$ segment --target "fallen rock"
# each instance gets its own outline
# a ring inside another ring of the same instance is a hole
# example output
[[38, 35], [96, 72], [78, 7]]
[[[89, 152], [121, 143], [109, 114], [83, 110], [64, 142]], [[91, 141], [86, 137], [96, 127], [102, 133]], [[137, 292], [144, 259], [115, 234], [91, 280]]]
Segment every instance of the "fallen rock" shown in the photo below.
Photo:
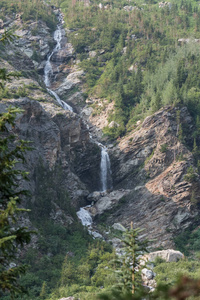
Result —
[[90, 51], [89, 54], [90, 57], [93, 58], [97, 55], [97, 52], [95, 51]]
[[99, 215], [103, 213], [104, 211], [109, 210], [116, 206], [125, 195], [129, 194], [130, 190], [125, 190], [121, 189], [123, 190], [117, 190], [110, 192], [112, 193], [107, 193], [107, 194], [99, 198], [99, 200], [97, 200], [96, 204], [90, 208], [89, 209], [90, 212], [93, 217], [97, 215]]
[[149, 253], [149, 254], [144, 255], [145, 259], [152, 262], [158, 257], [159, 257], [166, 261], [167, 262], [175, 262], [179, 261], [179, 260], [184, 258], [184, 256], [180, 251], [172, 250], [174, 249], [169, 249], [167, 250], [163, 250]]
[[61, 49], [57, 51], [52, 55], [51, 60], [54, 62], [66, 62], [74, 56], [74, 49], [71, 43], [67, 43], [64, 48]]
[[116, 128], [120, 126], [117, 122], [113, 121], [111, 121], [108, 126], [110, 128]]
[[91, 202], [94, 201], [94, 202], [98, 201], [101, 197], [101, 192], [97, 191], [94, 192], [89, 194], [87, 198], [87, 200]]
[[126, 231], [126, 229], [122, 224], [118, 223], [115, 223], [112, 225], [113, 229], [118, 230], [124, 232]]
[[144, 268], [143, 270], [142, 268], [141, 274], [142, 272], [143, 281], [144, 279], [144, 278], [148, 280], [150, 280], [154, 278], [155, 276], [154, 272], [146, 268]]
[[59, 87], [59, 88], [56, 89], [56, 93], [60, 96], [61, 96], [68, 93], [72, 88], [81, 83], [80, 76], [81, 76], [85, 73], [84, 72], [83, 70], [77, 70], [79, 71], [75, 71], [69, 74], [67, 77]]
[[75, 300], [75, 298], [70, 296], [70, 297], [65, 298], [65, 297], [58, 300]]

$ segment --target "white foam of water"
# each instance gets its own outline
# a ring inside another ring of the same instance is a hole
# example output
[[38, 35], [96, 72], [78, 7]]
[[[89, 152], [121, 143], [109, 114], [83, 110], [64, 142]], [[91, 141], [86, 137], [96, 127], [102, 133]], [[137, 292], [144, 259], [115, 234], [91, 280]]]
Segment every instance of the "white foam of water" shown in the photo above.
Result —
[[105, 146], [101, 145], [101, 161], [100, 165], [101, 179], [102, 191], [106, 191], [108, 188], [108, 184], [110, 174], [111, 176], [110, 161], [109, 156], [107, 150], [107, 148]]
[[[73, 108], [62, 100], [60, 98], [57, 94], [57, 93], [50, 89], [49, 88], [51, 85], [51, 76], [53, 75], [53, 71], [51, 63], [51, 58], [54, 53], [61, 49], [62, 33], [62, 29], [58, 24], [57, 29], [54, 33], [54, 40], [56, 41], [56, 45], [52, 52], [48, 57], [44, 68], [44, 82], [46, 86], [49, 89], [47, 89], [50, 94], [53, 95], [59, 104], [59, 105], [63, 107], [63, 109], [73, 112]], [[59, 20], [60, 22], [62, 21], [62, 17], [60, 16]]]
[[[110, 160], [109, 155], [107, 151], [107, 148], [102, 144], [94, 140], [91, 133], [89, 132], [89, 136], [91, 140], [101, 148], [101, 156], [100, 171], [101, 189], [102, 192], [106, 191], [107, 189], [111, 189], [112, 187], [112, 174]], [[87, 123], [87, 129], [89, 130], [89, 126]]]
[[84, 208], [80, 208], [80, 209], [77, 213], [78, 218], [80, 219], [83, 226], [87, 226], [87, 227], [92, 225], [92, 218], [89, 212]]
[[47, 87], [50, 87], [51, 83], [50, 84], [50, 79], [53, 74], [53, 72], [52, 67], [50, 62], [51, 54], [48, 58], [44, 68], [44, 82]]
[[58, 28], [54, 33], [54, 39], [57, 43], [55, 49], [54, 47], [54, 52], [55, 52], [61, 49], [62, 32], [62, 30], [60, 26], [58, 26]]

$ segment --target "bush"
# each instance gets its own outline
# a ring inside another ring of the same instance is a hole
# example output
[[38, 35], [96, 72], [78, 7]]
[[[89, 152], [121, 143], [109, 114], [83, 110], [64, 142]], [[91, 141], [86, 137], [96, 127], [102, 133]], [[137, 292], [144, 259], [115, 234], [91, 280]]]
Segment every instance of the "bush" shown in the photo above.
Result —
[[162, 144], [160, 148], [160, 152], [163, 153], [167, 152], [168, 146], [167, 144]]

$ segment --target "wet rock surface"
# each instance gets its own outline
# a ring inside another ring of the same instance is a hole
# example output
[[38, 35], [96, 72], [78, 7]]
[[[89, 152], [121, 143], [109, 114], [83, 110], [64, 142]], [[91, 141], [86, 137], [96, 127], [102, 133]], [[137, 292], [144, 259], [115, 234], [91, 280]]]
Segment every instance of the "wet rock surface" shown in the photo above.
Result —
[[[64, 177], [61, 185], [66, 186], [71, 198], [72, 204], [77, 207], [86, 204], [86, 197], [89, 193], [86, 186], [74, 172], [74, 162], [77, 156], [86, 151], [89, 144], [92, 149], [93, 144], [90, 145], [89, 137], [87, 129], [84, 126], [79, 116], [68, 111], [64, 111], [59, 107], [53, 104], [42, 104], [36, 101], [25, 98], [25, 99], [2, 102], [0, 104], [0, 112], [4, 111], [10, 105], [16, 105], [25, 111], [18, 116], [15, 131], [19, 137], [25, 140], [29, 140], [34, 149], [27, 153], [27, 166], [26, 166], [30, 173], [30, 177], [29, 188], [34, 196], [35, 193], [36, 183], [34, 178], [37, 166], [42, 164], [47, 169], [51, 170], [59, 166], [62, 168]], [[77, 148], [80, 152], [75, 152]], [[54, 189], [55, 187], [50, 187]]]
[[[192, 153], [179, 141], [177, 131], [178, 126], [176, 116], [177, 108], [166, 107], [155, 114], [149, 117], [126, 137], [119, 142], [119, 145], [110, 149], [110, 153], [113, 176], [114, 188], [121, 187], [132, 190], [124, 198], [124, 204], [107, 218], [108, 225], [118, 221], [127, 228], [132, 220], [134, 227], [140, 227], [145, 229], [143, 234], [147, 239], [155, 238], [152, 247], [161, 245], [166, 248], [173, 245], [172, 236], [191, 225], [198, 214], [198, 210], [191, 201], [192, 197], [195, 192], [195, 198], [199, 200], [199, 177], [197, 174], [195, 182], [190, 182], [185, 179], [185, 175], [190, 166], [195, 169]], [[182, 121], [187, 123], [187, 127], [190, 132], [187, 136], [191, 136], [193, 127], [192, 120], [186, 108], [182, 108], [180, 111]]]

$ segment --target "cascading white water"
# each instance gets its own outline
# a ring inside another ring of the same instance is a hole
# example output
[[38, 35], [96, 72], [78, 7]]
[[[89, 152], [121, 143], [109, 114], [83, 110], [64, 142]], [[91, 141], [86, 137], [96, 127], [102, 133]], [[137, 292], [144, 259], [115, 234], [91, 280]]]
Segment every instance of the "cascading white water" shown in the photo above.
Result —
[[81, 209], [76, 213], [82, 224], [82, 225], [87, 227], [89, 234], [93, 236], [94, 239], [97, 238], [103, 239], [103, 236], [98, 232], [93, 229], [92, 226], [93, 221], [91, 216], [89, 212], [89, 211], [85, 208], [90, 207], [92, 206], [90, 205], [83, 208], [79, 208]]
[[87, 227], [92, 225], [92, 218], [88, 211], [84, 208], [80, 208], [80, 209], [77, 213], [78, 218], [80, 219], [83, 226], [87, 226]]
[[53, 74], [52, 66], [51, 65], [50, 60], [53, 53], [52, 51], [52, 53], [48, 58], [45, 65], [44, 72], [44, 82], [46, 86], [46, 87], [50, 87], [51, 83], [50, 85], [50, 78]]
[[[57, 101], [59, 104], [59, 105], [63, 107], [63, 109], [68, 110], [73, 112], [73, 108], [62, 100], [60, 98], [57, 94], [57, 93], [53, 91], [50, 89], [49, 88], [51, 85], [51, 81], [50, 81], [52, 74], [53, 76], [53, 71], [51, 63], [51, 58], [54, 53], [61, 49], [62, 33], [62, 29], [61, 25], [57, 25], [57, 28], [55, 32], [54, 33], [54, 40], [56, 41], [56, 45], [52, 52], [48, 57], [44, 68], [44, 82], [46, 86], [49, 93], [54, 96]], [[62, 22], [62, 18], [60, 15], [59, 20], [61, 22]]]
[[101, 189], [102, 191], [106, 191], [108, 189], [112, 187], [111, 180], [111, 174], [110, 159], [107, 150], [107, 148], [101, 144], [100, 143], [101, 149], [101, 156], [100, 171], [101, 185]]
[[[93, 140], [91, 133], [90, 136], [91, 140], [101, 148], [101, 154], [100, 173], [101, 187], [101, 191], [104, 192], [107, 190], [112, 188], [112, 178], [111, 174], [112, 174], [111, 170], [110, 161], [109, 155], [105, 146], [98, 142]], [[93, 230], [91, 230], [93, 221], [91, 216], [88, 210], [84, 209], [89, 206], [85, 206], [87, 207], [80, 208], [80, 209], [77, 213], [78, 218], [80, 219], [83, 226], [87, 226], [88, 228], [88, 232], [95, 238], [104, 238], [99, 233]]]
[[[74, 111], [73, 110], [71, 106], [70, 106], [62, 100], [60, 98], [55, 91], [54, 91], [50, 89], [51, 83], [51, 78], [53, 74], [53, 71], [51, 63], [51, 58], [53, 54], [60, 50], [62, 46], [61, 44], [62, 40], [62, 28], [60, 24], [59, 26], [58, 24], [57, 29], [54, 33], [54, 40], [56, 41], [56, 45], [52, 52], [48, 57], [44, 68], [44, 82], [46, 86], [48, 91], [51, 95], [55, 97], [55, 98], [59, 104], [61, 106], [66, 110]], [[112, 187], [111, 172], [109, 154], [108, 156], [107, 148], [100, 143], [94, 141], [101, 149], [101, 162], [100, 166], [101, 180], [101, 191], [106, 191], [107, 189]], [[93, 230], [91, 230], [93, 221], [91, 216], [88, 210], [84, 208], [80, 208], [80, 209], [77, 213], [78, 218], [80, 219], [83, 226], [87, 226], [88, 228], [89, 233], [95, 238], [103, 238], [99, 233]], [[61, 14], [58, 18], [61, 25], [62, 20]], [[93, 140], [91, 134], [90, 135], [91, 140]]]

